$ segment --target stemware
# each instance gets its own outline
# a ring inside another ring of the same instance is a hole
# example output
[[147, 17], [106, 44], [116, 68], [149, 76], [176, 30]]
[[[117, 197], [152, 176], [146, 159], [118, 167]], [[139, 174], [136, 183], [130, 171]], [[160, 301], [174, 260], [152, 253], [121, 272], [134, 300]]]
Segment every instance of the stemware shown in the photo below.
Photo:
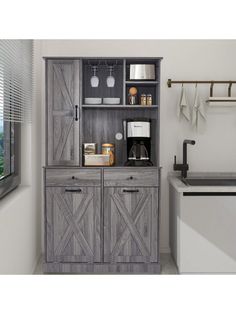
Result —
[[93, 88], [94, 86], [94, 88], [99, 86], [99, 79], [97, 75], [96, 75], [98, 68], [97, 66], [92, 66], [93, 75], [92, 76], [90, 80], [90, 83]]
[[113, 75], [112, 74], [114, 67], [112, 66], [108, 66], [110, 74], [109, 75], [107, 78], [107, 86], [111, 88], [113, 88], [115, 84], [115, 79]]

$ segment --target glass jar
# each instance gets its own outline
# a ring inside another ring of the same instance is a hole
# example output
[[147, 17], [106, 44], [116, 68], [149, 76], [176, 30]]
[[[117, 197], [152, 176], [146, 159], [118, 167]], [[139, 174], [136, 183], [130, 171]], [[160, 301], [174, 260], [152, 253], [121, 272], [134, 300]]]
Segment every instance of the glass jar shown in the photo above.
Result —
[[107, 143], [103, 143], [105, 144], [102, 144], [102, 154], [107, 155], [109, 155], [109, 165], [112, 166], [115, 164], [115, 149], [114, 144]]
[[149, 94], [147, 96], [147, 106], [152, 106], [152, 96], [153, 95]]
[[147, 98], [146, 94], [141, 94], [140, 101], [140, 105], [142, 106], [146, 106], [147, 104]]
[[131, 105], [136, 105], [138, 101], [137, 95], [133, 95], [129, 94], [128, 97], [128, 104]]

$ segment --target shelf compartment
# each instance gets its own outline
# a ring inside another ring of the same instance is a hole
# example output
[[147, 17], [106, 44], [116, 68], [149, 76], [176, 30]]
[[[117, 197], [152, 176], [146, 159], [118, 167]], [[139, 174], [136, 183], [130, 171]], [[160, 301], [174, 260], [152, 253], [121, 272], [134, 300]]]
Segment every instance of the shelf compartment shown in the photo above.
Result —
[[[117, 59], [89, 59], [83, 61], [83, 82], [82, 95], [83, 103], [85, 98], [120, 98], [120, 102], [123, 103], [123, 71], [124, 73], [123, 64], [123, 60]], [[92, 87], [90, 81], [91, 77], [93, 74], [91, 67], [95, 65], [98, 67], [97, 75], [99, 79], [99, 83], [98, 87]], [[107, 78], [110, 74], [109, 70], [108, 65], [114, 65], [114, 70], [112, 74], [115, 79], [115, 83], [114, 87], [107, 87]]]
[[[127, 119], [146, 118], [151, 119], [151, 160], [154, 166], [158, 165], [157, 164], [157, 145], [156, 141], [157, 123], [157, 117], [158, 119], [157, 111], [147, 110], [132, 110], [131, 108], [127, 108], [127, 110], [120, 110], [120, 108], [115, 108], [111, 107], [106, 110], [100, 110], [100, 107], [89, 110], [91, 107], [83, 111], [82, 128], [82, 132], [81, 145], [84, 143], [97, 143], [97, 153], [100, 154], [102, 153], [102, 143], [113, 143], [115, 146], [115, 166], [124, 166], [127, 159], [127, 144], [125, 139], [117, 140], [115, 134], [120, 133], [124, 136], [123, 124], [123, 120]], [[112, 110], [108, 110], [111, 108]]]
[[[145, 95], [151, 94], [152, 96], [152, 101], [153, 105], [151, 106], [156, 106], [157, 103], [156, 102], [157, 99], [156, 94], [157, 90], [155, 85], [139, 84], [133, 84], [129, 85], [126, 85], [126, 103], [128, 103], [128, 99], [129, 89], [132, 87], [136, 87], [138, 91], [138, 101], [140, 104], [140, 99], [142, 94], [147, 94]], [[139, 106], [141, 105], [137, 105], [135, 106]]]

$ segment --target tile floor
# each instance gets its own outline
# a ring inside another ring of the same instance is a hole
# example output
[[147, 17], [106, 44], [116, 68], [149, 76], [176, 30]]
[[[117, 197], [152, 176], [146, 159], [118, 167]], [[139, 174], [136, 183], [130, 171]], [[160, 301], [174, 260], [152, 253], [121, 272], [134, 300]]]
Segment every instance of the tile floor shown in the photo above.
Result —
[[[166, 254], [161, 254], [161, 274], [165, 275], [176, 274], [178, 273], [177, 270], [176, 266], [170, 254], [168, 254], [164, 253]], [[42, 260], [41, 258], [35, 270], [34, 274], [41, 275], [39, 274], [43, 274], [42, 269]]]

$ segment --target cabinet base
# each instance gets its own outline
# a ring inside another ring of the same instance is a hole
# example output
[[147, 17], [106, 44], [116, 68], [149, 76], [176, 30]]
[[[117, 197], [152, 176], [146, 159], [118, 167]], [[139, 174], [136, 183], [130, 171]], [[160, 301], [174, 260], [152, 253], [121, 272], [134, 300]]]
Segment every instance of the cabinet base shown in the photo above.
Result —
[[159, 263], [148, 263], [150, 264], [142, 263], [122, 263], [116, 264], [98, 263], [94, 264], [84, 263], [43, 263], [43, 273], [53, 273], [82, 274], [160, 274], [160, 270], [161, 268]]

